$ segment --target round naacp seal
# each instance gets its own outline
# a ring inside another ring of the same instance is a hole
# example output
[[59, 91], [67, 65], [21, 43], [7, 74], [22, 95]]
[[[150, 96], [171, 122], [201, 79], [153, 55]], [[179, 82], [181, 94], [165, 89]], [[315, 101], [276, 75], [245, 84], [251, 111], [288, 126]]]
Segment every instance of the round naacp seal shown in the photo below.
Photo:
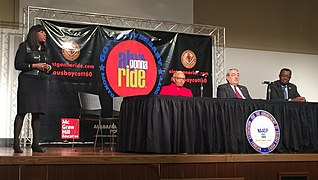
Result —
[[249, 143], [254, 149], [260, 153], [269, 153], [273, 151], [277, 146], [279, 142], [280, 138], [280, 131], [279, 126], [276, 120], [269, 112], [262, 110], [257, 110], [252, 113], [251, 113], [246, 122], [246, 136]]
[[190, 50], [186, 50], [182, 53], [181, 57], [181, 61], [184, 67], [185, 67], [189, 69], [193, 68], [196, 64], [196, 56], [194, 52]]
[[62, 49], [62, 54], [64, 58], [70, 61], [74, 61], [79, 57], [80, 53], [80, 49], [79, 45], [75, 42], [65, 42], [64, 44], [63, 42]]

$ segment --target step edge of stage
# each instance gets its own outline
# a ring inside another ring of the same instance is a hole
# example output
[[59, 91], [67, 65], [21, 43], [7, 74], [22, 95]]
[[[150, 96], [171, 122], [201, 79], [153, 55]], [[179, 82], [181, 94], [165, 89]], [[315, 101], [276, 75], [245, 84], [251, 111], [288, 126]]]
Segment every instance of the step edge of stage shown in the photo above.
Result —
[[39, 164], [108, 164], [167, 164], [210, 163], [235, 163], [239, 162], [243, 163], [260, 162], [313, 162], [318, 161], [318, 154], [249, 154], [115, 154], [102, 154], [90, 155], [65, 156], [57, 155], [45, 155], [45, 153], [34, 153], [31, 155], [26, 155], [0, 156], [0, 165], [16, 165]]

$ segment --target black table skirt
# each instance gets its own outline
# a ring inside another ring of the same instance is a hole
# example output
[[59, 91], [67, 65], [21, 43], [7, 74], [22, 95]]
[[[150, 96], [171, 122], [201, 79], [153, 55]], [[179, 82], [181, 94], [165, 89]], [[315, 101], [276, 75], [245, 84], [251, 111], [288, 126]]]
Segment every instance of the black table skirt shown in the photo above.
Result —
[[207, 98], [196, 98], [161, 96], [147, 96], [125, 97], [122, 103], [119, 122], [117, 144], [117, 151], [122, 152], [161, 153], [257, 153], [248, 143], [245, 133], [245, 127], [246, 121], [250, 114], [256, 110], [266, 110], [274, 116], [279, 124], [280, 128], [280, 141], [277, 147], [273, 152], [279, 153], [308, 152], [318, 152], [318, 103], [286, 102], [259, 100], [219, 99]]

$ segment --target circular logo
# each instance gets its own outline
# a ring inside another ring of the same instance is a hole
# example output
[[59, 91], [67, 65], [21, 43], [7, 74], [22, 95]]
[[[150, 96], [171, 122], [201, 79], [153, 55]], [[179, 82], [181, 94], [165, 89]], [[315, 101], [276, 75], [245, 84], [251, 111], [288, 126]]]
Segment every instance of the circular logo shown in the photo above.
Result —
[[158, 95], [162, 85], [163, 78], [162, 75], [163, 74], [162, 65], [163, 64], [160, 53], [150, 39], [144, 35], [134, 31], [130, 31], [127, 33], [121, 33], [114, 37], [106, 41], [99, 58], [101, 64], [99, 66], [102, 82], [105, 89], [111, 97], [122, 96], [148, 95], [151, 92]]
[[262, 110], [258, 110], [251, 113], [246, 122], [246, 133], [247, 139], [250, 144], [254, 149], [260, 153], [268, 153], [273, 151], [277, 146], [279, 142], [280, 136], [280, 131], [279, 126], [276, 120], [269, 112]]
[[196, 56], [194, 52], [190, 50], [186, 50], [182, 53], [181, 57], [181, 61], [184, 67], [185, 67], [189, 69], [193, 68], [196, 64]]
[[149, 94], [152, 89], [153, 88], [157, 78], [156, 63], [154, 57], [151, 52], [146, 46], [139, 42], [134, 40], [127, 40], [119, 43], [113, 48], [109, 54], [108, 59], [106, 63], [106, 71], [107, 79], [109, 83], [112, 88], [119, 96], [123, 96], [142, 95]]
[[62, 54], [64, 58], [70, 61], [74, 61], [79, 57], [80, 53], [80, 49], [79, 45], [75, 42], [65, 42], [64, 44], [63, 42], [62, 49]]

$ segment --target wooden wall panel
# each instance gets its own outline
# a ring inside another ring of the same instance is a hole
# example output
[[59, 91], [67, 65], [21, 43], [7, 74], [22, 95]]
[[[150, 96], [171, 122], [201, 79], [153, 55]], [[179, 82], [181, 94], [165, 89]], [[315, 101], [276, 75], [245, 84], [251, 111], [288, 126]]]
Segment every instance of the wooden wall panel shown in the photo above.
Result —
[[19, 18], [19, 0], [1, 0], [0, 13], [0, 27], [16, 27], [18, 26]]
[[315, 167], [318, 167], [318, 162], [227, 162], [216, 162], [214, 163], [166, 164], [101, 164], [91, 165], [84, 164], [54, 165], [40, 165], [4, 165], [0, 166], [0, 179], [21, 180], [68, 180], [72, 179], [81, 180], [99, 179], [118, 180], [122, 180], [149, 179], [153, 180], [193, 178], [210, 179], [245, 179], [270, 180], [283, 179], [289, 177], [304, 177], [308, 179], [318, 179], [318, 172]]
[[49, 180], [67, 180], [74, 179], [79, 180], [96, 179], [119, 180], [127, 180], [132, 179], [130, 180], [141, 179], [152, 179], [154, 180], [159, 179], [159, 170], [158, 165], [49, 165], [48, 172]]
[[19, 180], [19, 166], [17, 165], [0, 165], [0, 180]]
[[196, 178], [236, 178], [251, 179], [264, 180], [273, 179], [271, 180], [279, 179], [280, 176], [288, 177], [288, 175], [293, 176], [302, 175], [306, 174], [309, 179], [318, 179], [318, 172], [313, 169], [318, 166], [318, 162], [274, 162], [272, 163], [222, 163], [200, 164], [189, 164], [185, 165], [175, 164], [167, 164], [161, 165], [161, 178], [165, 179]]
[[318, 54], [318, 27], [316, 21], [318, 17], [316, 0], [292, 1], [284, 1], [268, 0], [264, 1], [260, 0], [237, 0], [233, 1], [215, 0], [194, 0], [194, 24], [207, 24], [217, 26], [221, 26], [226, 28], [226, 46], [234, 48], [254, 49], [287, 52]]
[[20, 170], [20, 179], [18, 180], [47, 180], [47, 166], [49, 165], [21, 165], [19, 166]]

